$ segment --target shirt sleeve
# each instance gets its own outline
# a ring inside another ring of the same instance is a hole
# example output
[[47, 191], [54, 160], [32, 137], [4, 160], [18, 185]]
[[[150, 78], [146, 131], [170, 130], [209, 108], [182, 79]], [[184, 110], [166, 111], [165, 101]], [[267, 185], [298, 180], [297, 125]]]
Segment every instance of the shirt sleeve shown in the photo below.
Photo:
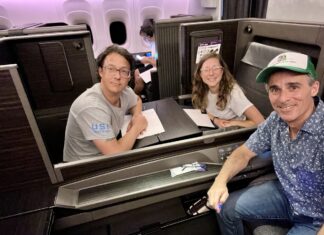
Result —
[[236, 84], [235, 85], [232, 91], [230, 101], [230, 106], [232, 110], [238, 117], [242, 116], [247, 109], [253, 105], [247, 98], [240, 87]]
[[128, 101], [128, 110], [132, 108], [137, 104], [138, 98], [138, 97], [133, 90], [129, 87], [127, 87], [126, 90], [126, 98]]
[[89, 140], [100, 139], [111, 139], [115, 138], [115, 136], [111, 123], [112, 117], [111, 119], [111, 114], [97, 107], [90, 107], [81, 111], [76, 118], [76, 120], [85, 138], [85, 139]]
[[273, 126], [277, 124], [274, 123], [274, 113], [272, 113], [263, 123], [259, 125], [257, 129], [249, 138], [245, 143], [245, 145], [248, 149], [257, 154], [261, 154], [268, 151], [271, 151], [271, 131]]

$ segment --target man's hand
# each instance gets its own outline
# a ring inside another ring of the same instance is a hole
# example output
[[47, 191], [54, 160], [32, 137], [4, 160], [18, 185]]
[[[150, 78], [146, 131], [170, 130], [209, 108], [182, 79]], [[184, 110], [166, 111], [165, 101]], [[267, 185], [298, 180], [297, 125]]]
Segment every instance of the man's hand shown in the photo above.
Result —
[[218, 212], [216, 213], [220, 213], [222, 205], [227, 199], [229, 195], [228, 193], [228, 189], [226, 185], [227, 184], [224, 184], [217, 182], [217, 177], [216, 179], [212, 186], [208, 191], [208, 198], [209, 204]]
[[138, 135], [143, 132], [146, 128], [148, 124], [148, 123], [144, 115], [142, 114], [138, 114], [134, 116], [133, 116], [131, 121], [128, 126], [127, 131], [131, 129], [131, 128], [135, 128]]

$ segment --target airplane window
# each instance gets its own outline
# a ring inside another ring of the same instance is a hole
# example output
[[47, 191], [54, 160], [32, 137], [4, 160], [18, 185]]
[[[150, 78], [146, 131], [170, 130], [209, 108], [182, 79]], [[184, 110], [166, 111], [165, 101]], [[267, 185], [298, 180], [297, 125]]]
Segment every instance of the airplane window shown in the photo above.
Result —
[[121, 45], [125, 43], [126, 41], [126, 28], [124, 23], [120, 21], [115, 21], [110, 24], [110, 33], [111, 39], [113, 43]]

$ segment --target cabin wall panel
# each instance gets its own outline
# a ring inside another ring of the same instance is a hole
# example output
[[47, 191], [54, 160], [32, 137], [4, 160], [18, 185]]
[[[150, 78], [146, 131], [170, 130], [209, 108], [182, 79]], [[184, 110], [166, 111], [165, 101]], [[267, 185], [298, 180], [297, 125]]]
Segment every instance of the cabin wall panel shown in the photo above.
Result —
[[188, 0], [188, 14], [198, 15], [196, 14], [203, 15], [211, 15], [213, 18], [213, 20], [219, 20], [221, 19], [222, 9], [221, 5], [222, 1], [220, 0], [210, 0], [206, 1], [202, 0]]
[[37, 145], [23, 109], [11, 77], [9, 71], [1, 71], [0, 73], [0, 136], [1, 140], [0, 145], [0, 178], [2, 179], [0, 183], [0, 192], [8, 191], [26, 187], [41, 183], [51, 183], [39, 151]]
[[277, 20], [286, 21], [297, 20], [300, 22], [319, 22], [324, 23], [324, 17], [323, 13], [324, 9], [324, 2], [321, 0], [313, 0], [309, 1], [301, 0], [290, 0], [282, 1], [272, 0], [268, 0], [268, 7], [267, 11], [266, 18], [272, 20]]
[[7, 18], [0, 15], [0, 30], [8, 29], [12, 27], [12, 25], [11, 21]]
[[39, 0], [30, 1], [16, 0], [11, 0], [9, 1], [5, 1], [3, 4], [8, 13], [8, 17], [12, 22], [12, 26], [20, 26], [27, 25], [33, 23], [45, 23], [62, 22], [63, 18], [62, 11], [59, 10], [61, 2], [53, 1], [47, 1], [45, 5], [44, 2]]
[[63, 10], [65, 13], [66, 14], [70, 12], [76, 11], [81, 11], [90, 12], [91, 8], [91, 5], [89, 1], [85, 0], [63, 0], [62, 5]]
[[[150, 0], [146, 1], [140, 0], [134, 0], [134, 8], [135, 12], [137, 12], [134, 16], [134, 22], [136, 25], [137, 29], [135, 33], [138, 34], [135, 36], [139, 37], [139, 34], [140, 28], [142, 24], [145, 19], [154, 19], [155, 21], [162, 18], [166, 18], [165, 13], [166, 15], [166, 11], [163, 10], [166, 3], [166, 0]], [[168, 9], [168, 13], [170, 10], [172, 9]]]
[[97, 32], [94, 21], [90, 13], [85, 11], [74, 11], [66, 14], [66, 21], [68, 25], [76, 25], [85, 24], [89, 27], [89, 31], [90, 31], [93, 48], [95, 50], [96, 50], [97, 44], [94, 39], [96, 38], [93, 36], [97, 34]]
[[[64, 39], [48, 41], [49, 40], [43, 40], [28, 42], [18, 42], [13, 46], [19, 60], [20, 69], [23, 74], [23, 81], [26, 86], [27, 93], [30, 97], [31, 104], [34, 109], [45, 109], [64, 106], [69, 106], [78, 95], [93, 85], [92, 77], [89, 65], [86, 49], [77, 49], [75, 46], [76, 44], [84, 46], [84, 41], [80, 38], [74, 39]], [[63, 52], [59, 54], [52, 50], [47, 50], [47, 54], [43, 56], [40, 46], [41, 43], [49, 43], [51, 42], [56, 42], [62, 45]], [[60, 89], [56, 90], [51, 84], [51, 76], [57, 79], [56, 82]], [[51, 59], [52, 63], [47, 65], [43, 57]], [[66, 73], [62, 74], [62, 70], [68, 70]], [[49, 74], [50, 71], [54, 74]]]
[[11, 28], [12, 24], [9, 18], [8, 19], [8, 14], [6, 9], [2, 6], [0, 4], [0, 30], [4, 29], [8, 29]]
[[157, 31], [156, 37], [158, 38], [158, 51], [160, 52], [159, 57], [159, 64], [158, 69], [159, 77], [164, 80], [160, 82], [159, 85], [160, 98], [163, 98], [173, 96], [180, 94], [180, 76], [179, 71], [180, 73], [179, 62], [177, 56], [175, 56], [179, 54], [179, 48], [177, 43], [178, 39], [178, 33], [179, 27], [178, 23], [173, 25], [161, 25], [161, 27], [158, 26]]
[[101, 29], [100, 25], [96, 26], [96, 19], [98, 15], [94, 9], [96, 5], [93, 3], [97, 3], [94, 1], [90, 2], [85, 0], [65, 0], [61, 7], [62, 7], [62, 12], [64, 12], [64, 20], [68, 25], [72, 25], [87, 24], [90, 29], [91, 36], [92, 38], [93, 50], [96, 51], [98, 46], [98, 33], [100, 36], [100, 31], [97, 29]]

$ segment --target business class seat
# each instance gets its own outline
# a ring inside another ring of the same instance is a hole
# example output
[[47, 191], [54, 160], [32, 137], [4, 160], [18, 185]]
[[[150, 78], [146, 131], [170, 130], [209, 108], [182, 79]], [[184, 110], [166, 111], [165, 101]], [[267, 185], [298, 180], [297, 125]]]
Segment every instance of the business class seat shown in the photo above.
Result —
[[240, 86], [242, 87], [244, 92], [247, 97], [260, 111], [266, 118], [273, 110], [269, 101], [268, 96], [263, 83], [256, 83], [255, 79], [257, 75], [270, 61], [274, 57], [279, 54], [288, 51], [281, 48], [270, 46], [256, 42], [251, 42], [244, 56], [240, 61], [238, 67], [236, 71], [235, 77]]
[[[91, 43], [91, 34], [87, 29], [86, 25], [69, 26], [60, 23], [46, 25], [39, 24], [39, 27], [25, 28], [15, 31], [6, 30], [7, 35], [6, 42], [3, 46], [8, 52], [8, 58], [10, 54], [10, 61], [2, 55], [0, 59], [4, 61], [3, 63], [16, 63], [18, 66], [18, 71], [38, 126], [51, 161], [54, 164], [62, 162], [65, 128], [70, 106], [75, 99], [85, 90], [98, 81], [95, 70], [96, 66]], [[15, 51], [13, 55], [9, 53], [11, 51]]]

